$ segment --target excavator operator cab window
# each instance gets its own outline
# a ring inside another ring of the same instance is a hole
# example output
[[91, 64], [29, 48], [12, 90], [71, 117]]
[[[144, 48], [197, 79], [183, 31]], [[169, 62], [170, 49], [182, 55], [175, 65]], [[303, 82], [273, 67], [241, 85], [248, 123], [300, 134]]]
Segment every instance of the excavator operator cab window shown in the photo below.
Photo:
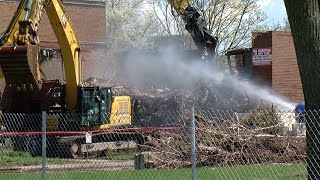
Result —
[[103, 124], [109, 124], [110, 122], [111, 109], [112, 99], [111, 88], [101, 88], [100, 91], [100, 96], [101, 102], [100, 100], [101, 114], [101, 120]]
[[83, 127], [94, 127], [100, 125], [99, 119], [100, 109], [99, 105], [99, 101], [97, 101], [97, 96], [99, 96], [99, 90], [95, 88], [81, 88], [80, 93], [79, 91], [80, 100], [79, 104], [80, 103], [79, 107], [80, 107], [79, 111], [81, 114], [81, 120], [80, 125]]
[[81, 120], [80, 125], [83, 127], [94, 127], [99, 126], [103, 124], [109, 123], [111, 107], [111, 99], [112, 97], [110, 88], [86, 87], [82, 87], [79, 93], [80, 99], [79, 111], [81, 114]]

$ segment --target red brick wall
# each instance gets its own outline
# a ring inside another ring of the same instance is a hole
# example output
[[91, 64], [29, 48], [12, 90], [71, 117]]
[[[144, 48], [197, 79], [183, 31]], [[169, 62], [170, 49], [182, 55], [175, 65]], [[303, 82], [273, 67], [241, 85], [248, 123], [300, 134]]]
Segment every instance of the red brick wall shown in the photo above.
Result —
[[[106, 38], [106, 8], [102, 5], [97, 5], [93, 4], [91, 6], [89, 2], [83, 1], [90, 5], [87, 5], [76, 4], [71, 1], [64, 0], [64, 5], [80, 41], [105, 42]], [[9, 23], [15, 12], [19, 2], [11, 0], [4, 1], [0, 1], [0, 33], [5, 31]], [[52, 29], [49, 22], [46, 14], [44, 12], [42, 19], [39, 29], [39, 36], [41, 41], [49, 41], [56, 40]], [[79, 0], [78, 2], [84, 2]]]
[[304, 101], [303, 92], [301, 83], [300, 74], [298, 67], [296, 55], [293, 41], [291, 33], [287, 32], [273, 32], [272, 35], [272, 88], [279, 94], [280, 94], [294, 102], [300, 102]]
[[[103, 2], [91, 2], [83, 0], [64, 0], [64, 5], [80, 42], [87, 42], [85, 43], [81, 43], [81, 59], [84, 60], [83, 65], [83, 72], [84, 78], [103, 74], [102, 70], [104, 66], [106, 43], [106, 10]], [[44, 12], [39, 29], [39, 36], [42, 46], [46, 48], [60, 48], [56, 42], [56, 39], [46, 14]], [[5, 31], [10, 22], [19, 3], [19, 1], [11, 0], [0, 1], [0, 34]], [[42, 66], [44, 71], [49, 79], [56, 78], [61, 79], [61, 58], [54, 57], [55, 61], [46, 63]], [[95, 45], [90, 42], [104, 42], [104, 44]]]
[[83, 78], [84, 80], [90, 77], [96, 77], [103, 78], [107, 77], [107, 73], [111, 73], [108, 71], [111, 66], [112, 60], [112, 58], [108, 56], [107, 55], [105, 46], [87, 46], [86, 51], [82, 53], [82, 58], [81, 56], [82, 62], [82, 70]]
[[18, 2], [12, 1], [8, 2], [4, 2], [0, 1], [0, 33], [1, 34], [5, 31], [10, 22], [10, 21], [13, 16], [16, 9], [18, 5]]
[[[105, 7], [93, 6], [82, 6], [65, 3], [63, 3], [69, 16], [72, 24], [78, 36], [79, 41], [103, 42], [107, 41], [106, 40], [106, 12]], [[52, 40], [56, 40], [52, 29], [50, 25], [46, 14], [44, 14], [41, 23], [39, 30], [39, 36], [42, 41]]]
[[[252, 69], [252, 78], [255, 83], [260, 85], [264, 85], [268, 87], [271, 87], [272, 85], [272, 66], [268, 65], [264, 66], [253, 66]], [[272, 46], [272, 32], [267, 32], [265, 33], [257, 33], [254, 35], [254, 39], [252, 43], [252, 48], [268, 48]]]
[[254, 33], [254, 38], [252, 43], [252, 47], [255, 48], [264, 48], [271, 47], [272, 45], [272, 33], [270, 30], [269, 32], [259, 33]]
[[[90, 77], [98, 77], [102, 78], [104, 77], [108, 77], [108, 74], [111, 74], [110, 69], [112, 66], [112, 60], [113, 59], [108, 56], [106, 56], [106, 50], [105, 46], [98, 46], [82, 45], [83, 50], [82, 50], [80, 55], [80, 59], [82, 63], [82, 76], [83, 80], [85, 80]], [[51, 61], [43, 63], [41, 67], [45, 73], [48, 79], [63, 79], [62, 72], [62, 62], [60, 57], [61, 55], [59, 51], [55, 51], [55, 54]]]
[[273, 91], [287, 98], [296, 103], [304, 101], [303, 93], [300, 76], [295, 51], [293, 40], [290, 32], [273, 32], [269, 31], [271, 32], [259, 33], [254, 34], [253, 48], [272, 48], [272, 66], [253, 66], [253, 70], [252, 74], [254, 82], [272, 87]]

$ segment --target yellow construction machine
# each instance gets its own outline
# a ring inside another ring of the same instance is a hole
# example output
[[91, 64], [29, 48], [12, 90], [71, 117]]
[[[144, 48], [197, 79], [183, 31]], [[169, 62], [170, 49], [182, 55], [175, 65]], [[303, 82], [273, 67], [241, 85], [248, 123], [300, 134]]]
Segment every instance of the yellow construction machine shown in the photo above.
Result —
[[[102, 130], [120, 126], [132, 126], [131, 103], [130, 96], [114, 96], [110, 87], [82, 87], [80, 55], [81, 51], [78, 39], [61, 0], [21, 0], [19, 5], [7, 29], [0, 38], [0, 65], [2, 72], [0, 72], [0, 80], [5, 79], [5, 88], [1, 100], [2, 115], [0, 119], [2, 124], [6, 127], [6, 131], [31, 132], [41, 132], [41, 119], [25, 118], [21, 114], [47, 112], [47, 130], [63, 132], [67, 131], [78, 132], [84, 130], [89, 131], [96, 130], [92, 138], [91, 149], [98, 151], [102, 151], [111, 147], [122, 147], [118, 144], [143, 144], [144, 138], [136, 132], [108, 133]], [[63, 62], [65, 82], [44, 79], [41, 73], [39, 61], [41, 46], [40, 38], [38, 34], [41, 18], [44, 12], [46, 13], [59, 44]], [[196, 10], [190, 4], [189, 0], [167, 0], [185, 21], [187, 30], [191, 35], [198, 48], [205, 51], [210, 57], [214, 55], [217, 39], [211, 36], [207, 30], [204, 21]], [[49, 133], [48, 142], [52, 152], [73, 157], [85, 154], [83, 147], [86, 142], [85, 135], [70, 135]], [[40, 137], [34, 137], [28, 145], [30, 152], [34, 155], [39, 155], [41, 148]], [[21, 143], [25, 141], [15, 137], [13, 141], [15, 149], [20, 149]], [[9, 113], [20, 113], [19, 119], [14, 122]]]
[[[110, 87], [86, 87], [82, 86], [81, 77], [81, 64], [79, 57], [81, 52], [79, 41], [64, 7], [61, 0], [22, 0], [19, 5], [7, 29], [0, 38], [0, 66], [2, 71], [0, 78], [5, 80], [6, 86], [2, 96], [1, 102], [3, 114], [1, 117], [1, 124], [7, 125], [7, 131], [24, 131], [28, 132], [41, 130], [41, 120], [27, 118], [23, 119], [16, 119], [19, 123], [12, 122], [13, 119], [9, 117], [8, 113], [39, 113], [43, 111], [48, 112], [47, 119], [47, 131], [70, 131], [93, 130], [102, 130], [114, 127], [122, 126], [129, 126], [132, 124], [130, 96], [113, 96], [112, 92]], [[38, 32], [42, 15], [45, 11], [59, 44], [63, 62], [65, 83], [62, 83], [58, 80], [47, 80], [42, 77], [39, 64], [40, 40]], [[86, 143], [84, 135], [70, 135], [66, 136], [62, 134], [57, 135], [53, 134], [48, 137], [49, 147], [53, 147], [53, 152], [62, 151], [65, 155], [76, 156], [81, 154], [81, 146]], [[120, 136], [115, 136], [110, 133], [95, 133], [92, 138], [93, 141], [91, 145], [99, 144], [99, 148], [95, 147], [91, 148], [101, 151], [120, 141], [133, 141], [137, 139], [141, 142], [141, 136], [137, 137], [134, 133], [127, 132]], [[32, 147], [29, 148], [33, 155], [39, 155], [40, 151], [40, 138], [34, 138]], [[21, 140], [15, 139], [15, 146], [19, 150]], [[50, 113], [69, 114], [58, 116]], [[101, 143], [106, 143], [105, 145], [101, 149]]]

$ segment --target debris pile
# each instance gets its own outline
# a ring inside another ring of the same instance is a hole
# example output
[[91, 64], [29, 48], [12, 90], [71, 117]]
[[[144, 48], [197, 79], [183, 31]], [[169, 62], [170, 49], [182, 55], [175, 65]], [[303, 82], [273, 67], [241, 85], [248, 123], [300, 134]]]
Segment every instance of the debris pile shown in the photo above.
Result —
[[[161, 89], [153, 88], [144, 89], [133, 86], [124, 86], [119, 83], [92, 78], [86, 81], [87, 85], [112, 86], [114, 95], [127, 95], [131, 97], [133, 102], [133, 109], [136, 126], [158, 126], [172, 124], [180, 128], [176, 130], [147, 132], [146, 136], [150, 137], [149, 141], [145, 144], [145, 158], [147, 167], [152, 168], [174, 168], [187, 167], [191, 166], [191, 155], [190, 112], [191, 106], [195, 107], [197, 150], [197, 162], [198, 166], [221, 166], [250, 164], [273, 163], [305, 163], [306, 151], [306, 143], [304, 138], [283, 135], [283, 125], [273, 108], [260, 107], [253, 109], [257, 104], [248, 104], [248, 97], [230, 96], [234, 93], [227, 88], [220, 87], [194, 86], [197, 88], [191, 90], [181, 89], [173, 89], [165, 88]], [[240, 117], [236, 116], [234, 112], [242, 112], [247, 115]], [[248, 109], [252, 109], [248, 114]]]
[[[112, 91], [114, 95], [121, 95], [130, 96], [132, 100], [134, 117], [136, 120], [136, 125], [140, 126], [161, 125], [171, 123], [176, 123], [178, 117], [181, 117], [186, 109], [190, 110], [193, 106], [197, 110], [231, 110], [240, 112], [245, 111], [253, 107], [253, 101], [249, 103], [249, 98], [246, 96], [238, 96], [229, 89], [222, 86], [205, 85], [205, 83], [198, 82], [193, 89], [170, 89], [166, 87], [162, 88], [155, 88], [151, 85], [150, 88], [143, 88], [132, 85], [128, 82], [121, 83], [110, 80], [107, 80], [95, 78], [90, 78], [85, 81], [85, 86], [101, 86], [112, 87]], [[170, 118], [167, 114], [172, 112], [176, 112]]]
[[[268, 124], [268, 127], [261, 125], [255, 125], [249, 126], [248, 121], [249, 116], [238, 121], [234, 121], [229, 117], [230, 121], [225, 121], [225, 119], [216, 118], [196, 115], [196, 133], [197, 155], [197, 166], [229, 166], [254, 164], [287, 163], [306, 163], [306, 146], [305, 137], [287, 136], [282, 136], [278, 128], [281, 124], [279, 121], [272, 125]], [[187, 122], [181, 129], [174, 131], [158, 132], [154, 132], [153, 137], [153, 141], [147, 146], [149, 150], [145, 152], [146, 165], [150, 168], [178, 168], [191, 166], [191, 143], [190, 126]]]

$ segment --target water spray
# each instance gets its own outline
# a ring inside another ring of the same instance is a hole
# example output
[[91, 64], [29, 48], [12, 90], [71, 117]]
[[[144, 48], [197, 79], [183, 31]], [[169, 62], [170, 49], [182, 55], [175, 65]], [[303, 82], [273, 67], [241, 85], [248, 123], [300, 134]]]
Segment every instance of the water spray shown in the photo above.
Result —
[[195, 82], [203, 81], [209, 84], [214, 84], [214, 87], [219, 87], [227, 86], [233, 90], [243, 94], [245, 93], [249, 98], [254, 98], [261, 101], [275, 105], [280, 111], [293, 111], [295, 107], [295, 104], [276, 94], [270, 89], [256, 85], [249, 81], [238, 80], [238, 77], [229, 75], [225, 70], [215, 68], [211, 63], [205, 63], [201, 60], [194, 59], [190, 62], [190, 57], [186, 57], [186, 51], [178, 49], [177, 46], [168, 45], [168, 46], [160, 48], [159, 52], [156, 53], [140, 54], [136, 52], [130, 53], [127, 57], [121, 71], [126, 73], [126, 77], [130, 82], [139, 87], [143, 86], [145, 87], [152, 83], [156, 86], [161, 84], [161, 82], [166, 82], [167, 87], [173, 89], [178, 88], [183, 89], [194, 88]]

